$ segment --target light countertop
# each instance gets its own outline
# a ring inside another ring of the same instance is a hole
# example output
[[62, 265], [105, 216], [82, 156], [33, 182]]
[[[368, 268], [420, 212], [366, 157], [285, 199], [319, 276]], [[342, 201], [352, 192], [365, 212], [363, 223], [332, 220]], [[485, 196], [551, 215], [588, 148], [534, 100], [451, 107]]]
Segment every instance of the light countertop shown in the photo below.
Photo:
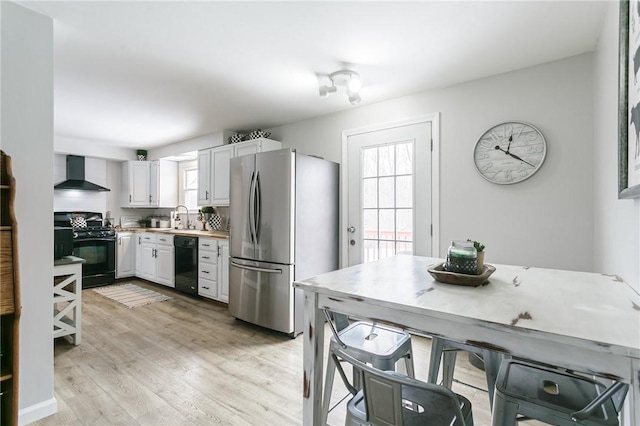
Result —
[[85, 259], [73, 256], [66, 256], [62, 258], [54, 260], [54, 266], [68, 265], [70, 264], [85, 263], [86, 261]]
[[218, 231], [186, 230], [180, 230], [168, 228], [142, 228], [139, 227], [135, 228], [116, 228], [116, 232], [149, 232], [167, 234], [171, 235], [192, 236], [225, 239], [229, 239], [229, 233], [224, 231]]

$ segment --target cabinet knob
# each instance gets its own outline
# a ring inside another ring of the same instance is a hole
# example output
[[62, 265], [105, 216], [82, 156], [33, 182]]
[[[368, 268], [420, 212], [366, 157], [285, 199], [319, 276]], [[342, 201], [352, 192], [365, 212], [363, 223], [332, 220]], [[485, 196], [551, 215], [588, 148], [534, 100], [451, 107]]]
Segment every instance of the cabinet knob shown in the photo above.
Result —
[[211, 257], [207, 256], [202, 256], [203, 259], [208, 259]]
[[203, 270], [202, 272], [208, 274], [211, 272]]

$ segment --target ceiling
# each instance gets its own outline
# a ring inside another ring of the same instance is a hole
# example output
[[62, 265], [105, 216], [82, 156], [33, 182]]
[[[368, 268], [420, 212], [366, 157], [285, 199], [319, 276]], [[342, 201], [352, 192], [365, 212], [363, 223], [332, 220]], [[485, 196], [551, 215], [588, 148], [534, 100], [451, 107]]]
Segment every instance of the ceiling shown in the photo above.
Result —
[[[504, 72], [595, 50], [607, 4], [593, 1], [528, 1], [346, 2], [143, 1], [81, 2], [22, 1], [22, 5], [54, 18], [54, 135], [132, 148], [151, 148], [220, 130], [246, 130], [263, 129]], [[328, 74], [343, 68], [356, 70], [362, 77], [361, 104], [356, 107], [350, 105], [345, 94], [339, 93], [322, 100], [318, 94], [319, 83], [326, 84]]]

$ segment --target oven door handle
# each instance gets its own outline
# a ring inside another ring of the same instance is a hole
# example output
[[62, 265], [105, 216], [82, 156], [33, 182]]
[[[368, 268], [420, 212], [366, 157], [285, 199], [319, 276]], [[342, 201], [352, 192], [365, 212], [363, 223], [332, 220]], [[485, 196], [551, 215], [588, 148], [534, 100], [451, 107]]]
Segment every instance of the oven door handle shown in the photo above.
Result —
[[78, 243], [85, 242], [114, 242], [117, 240], [114, 238], [91, 238], [87, 239], [82, 239], [79, 240], [77, 239], [73, 241]]

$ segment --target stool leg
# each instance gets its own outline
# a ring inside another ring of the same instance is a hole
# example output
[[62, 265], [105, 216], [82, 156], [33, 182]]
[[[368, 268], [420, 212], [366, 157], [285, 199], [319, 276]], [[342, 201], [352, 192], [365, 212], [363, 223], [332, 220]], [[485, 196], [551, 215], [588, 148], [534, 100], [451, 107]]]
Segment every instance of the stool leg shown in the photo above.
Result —
[[444, 340], [440, 338], [436, 337], [432, 337], [431, 342], [430, 362], [429, 367], [428, 378], [428, 382], [433, 384], [437, 384], [438, 374], [441, 360], [444, 348]]
[[413, 358], [412, 347], [409, 347], [409, 351], [407, 355], [406, 357], [405, 355], [405, 363], [408, 377], [415, 378], [415, 372]]
[[492, 419], [492, 426], [513, 426], [517, 425], [518, 404], [508, 401], [499, 393], [495, 393], [493, 400]]
[[443, 369], [443, 374], [442, 385], [447, 388], [451, 389], [453, 381], [455, 365], [456, 364], [457, 352], [456, 350], [445, 350], [442, 357]]
[[336, 367], [332, 356], [328, 356], [327, 371], [325, 380], [324, 389], [322, 415], [322, 425], [327, 425], [328, 414], [330, 406], [332, 390]]

